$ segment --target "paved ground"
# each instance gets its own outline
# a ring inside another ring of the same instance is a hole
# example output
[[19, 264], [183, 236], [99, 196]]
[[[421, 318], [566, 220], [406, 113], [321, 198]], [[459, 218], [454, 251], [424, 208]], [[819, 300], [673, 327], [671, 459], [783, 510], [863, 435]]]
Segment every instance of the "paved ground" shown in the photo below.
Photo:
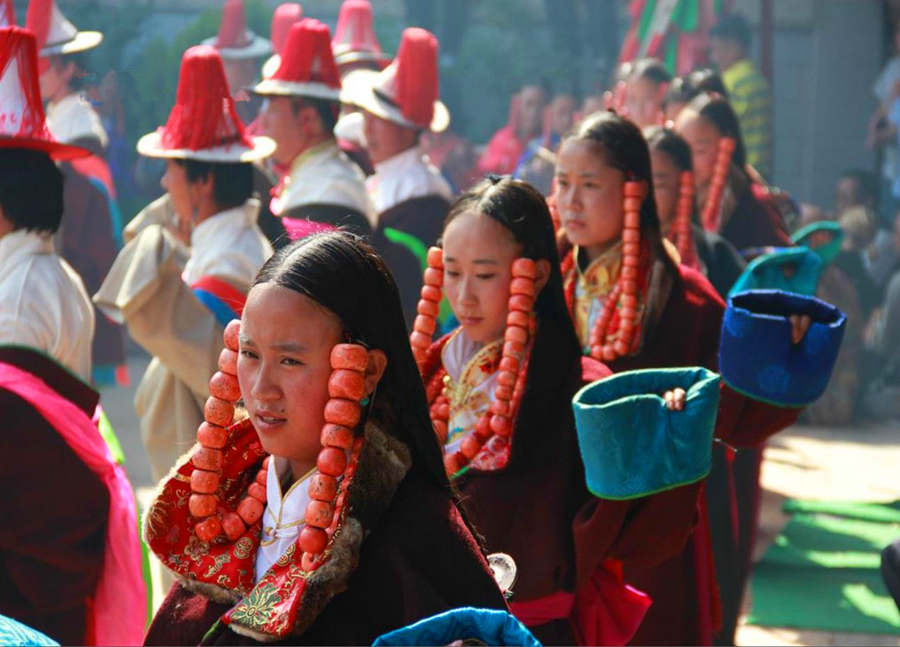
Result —
[[[785, 498], [861, 501], [892, 501], [900, 497], [900, 423], [836, 428], [796, 426], [776, 436], [767, 447], [762, 474], [763, 493], [760, 532], [755, 555], [758, 560], [788, 520], [781, 512], [781, 504]], [[126, 457], [126, 468], [142, 505], [146, 505], [153, 486], [149, 465], [144, 452], [133, 407], [134, 390], [149, 360], [138, 348], [131, 348], [129, 365], [133, 384], [129, 389], [108, 389], [103, 394], [103, 404], [122, 444]], [[809, 631], [741, 625], [737, 635], [737, 645], [883, 645], [900, 646], [900, 636], [893, 636]], [[155, 595], [157, 604], [161, 601], [161, 587], [157, 583]], [[745, 607], [752, 603], [748, 596]]]

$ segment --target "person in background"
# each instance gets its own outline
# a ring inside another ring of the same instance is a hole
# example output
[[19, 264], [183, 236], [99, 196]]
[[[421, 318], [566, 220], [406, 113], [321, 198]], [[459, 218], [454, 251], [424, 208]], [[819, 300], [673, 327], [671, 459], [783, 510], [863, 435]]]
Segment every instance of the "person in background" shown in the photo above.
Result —
[[422, 282], [421, 272], [427, 247], [437, 242], [452, 196], [450, 185], [424, 154], [420, 141], [423, 131], [443, 132], [449, 124], [449, 113], [439, 99], [438, 60], [438, 40], [429, 32], [418, 27], [404, 30], [397, 58], [380, 73], [359, 77], [348, 87], [347, 101], [362, 109], [366, 147], [377, 172], [365, 181], [378, 218], [372, 244], [381, 254], [397, 281], [408, 325], [412, 326]]
[[374, 222], [374, 212], [367, 194], [362, 172], [339, 148], [333, 131], [338, 114], [341, 83], [332, 53], [330, 32], [327, 25], [307, 17], [292, 26], [286, 41], [280, 66], [272, 75], [255, 86], [253, 92], [265, 97], [259, 121], [260, 131], [276, 142], [275, 163], [289, 170], [274, 192], [270, 207], [273, 214], [280, 216], [290, 238], [295, 239], [323, 229], [344, 226], [361, 235], [370, 235]]
[[900, 22], [894, 26], [894, 55], [886, 62], [874, 84], [873, 89], [877, 104], [867, 124], [866, 145], [871, 150], [881, 149], [882, 154], [881, 213], [881, 223], [889, 229], [898, 205], [898, 200], [893, 191], [898, 174], [896, 139], [898, 130], [889, 118], [892, 100], [895, 95], [895, 89], [900, 81]]
[[662, 110], [662, 101], [673, 78], [661, 61], [651, 58], [645, 58], [635, 62], [631, 75], [627, 81], [626, 91], [625, 110], [624, 114], [642, 128], [655, 125], [661, 125], [664, 119], [664, 114]]
[[772, 101], [769, 83], [749, 58], [751, 39], [750, 29], [745, 19], [737, 14], [729, 14], [722, 17], [710, 31], [711, 58], [718, 68], [728, 92], [728, 97], [738, 117], [747, 152], [747, 162], [757, 170], [764, 179], [771, 180], [773, 171], [772, 148]]
[[513, 173], [520, 158], [528, 143], [541, 135], [543, 114], [546, 103], [546, 92], [541, 84], [526, 84], [511, 98], [509, 120], [507, 124], [492, 136], [478, 163], [478, 169], [481, 174], [494, 173], [502, 175]]
[[521, 179], [531, 184], [545, 196], [550, 194], [555, 163], [555, 153], [562, 136], [572, 128], [576, 104], [575, 96], [567, 92], [560, 92], [555, 96], [545, 111], [544, 124], [544, 131], [541, 137], [531, 140], [519, 160], [512, 177]]

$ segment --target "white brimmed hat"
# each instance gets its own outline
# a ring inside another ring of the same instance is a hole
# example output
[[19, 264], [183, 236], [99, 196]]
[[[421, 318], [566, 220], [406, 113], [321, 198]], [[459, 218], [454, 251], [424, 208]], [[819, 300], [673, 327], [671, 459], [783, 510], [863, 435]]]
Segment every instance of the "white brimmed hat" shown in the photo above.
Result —
[[334, 38], [332, 42], [332, 47], [336, 62], [338, 66], [360, 63], [370, 63], [381, 70], [388, 65], [391, 59], [383, 53], [379, 44], [374, 30], [372, 4], [367, 0], [345, 0], [341, 6]]
[[31, 0], [28, 7], [26, 18], [26, 28], [33, 32], [36, 39], [40, 57], [68, 54], [72, 54], [90, 49], [100, 44], [103, 39], [103, 33], [96, 31], [79, 31], [60, 11], [55, 0]]
[[236, 112], [233, 99], [230, 94], [220, 54], [215, 48], [206, 45], [188, 48], [182, 59], [176, 101], [165, 126], [142, 137], [137, 144], [137, 151], [144, 156], [158, 158], [187, 159], [209, 162], [253, 162], [269, 156], [275, 151], [275, 142], [267, 137], [250, 137]]
[[339, 101], [341, 89], [341, 80], [332, 54], [330, 32], [326, 24], [314, 19], [306, 18], [292, 25], [286, 41], [282, 59], [277, 70], [254, 87], [253, 92], [266, 96], [278, 96], [307, 97], [335, 101]]
[[223, 59], [234, 60], [257, 58], [270, 54], [272, 50], [271, 42], [249, 30], [246, 23], [243, 0], [226, 0], [223, 8], [220, 28], [217, 36], [204, 40], [202, 44], [211, 46], [217, 49]]
[[346, 91], [342, 93], [341, 100], [356, 106], [374, 115], [406, 127], [441, 132], [449, 125], [449, 113], [446, 107], [438, 98], [439, 91], [438, 72], [438, 42], [435, 36], [423, 28], [408, 28], [404, 31], [397, 56], [391, 64], [382, 71], [357, 74], [345, 81]]

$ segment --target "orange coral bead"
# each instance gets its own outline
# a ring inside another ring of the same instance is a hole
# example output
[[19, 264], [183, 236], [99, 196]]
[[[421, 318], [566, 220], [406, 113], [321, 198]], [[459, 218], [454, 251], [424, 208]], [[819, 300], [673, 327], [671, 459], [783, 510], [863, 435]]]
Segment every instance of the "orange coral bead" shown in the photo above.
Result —
[[337, 489], [337, 478], [322, 473], [313, 475], [310, 481], [308, 491], [311, 499], [323, 501], [332, 501], [336, 495]]
[[623, 266], [621, 273], [621, 277], [624, 279], [636, 279], [638, 276], [638, 270], [636, 267], [628, 266]]
[[233, 419], [234, 413], [234, 407], [232, 403], [221, 399], [211, 395], [207, 400], [204, 406], [204, 417], [207, 422], [222, 427], [226, 427], [230, 425]]
[[427, 349], [432, 343], [431, 337], [415, 329], [410, 336], [410, 345], [416, 348]]
[[434, 316], [418, 314], [414, 321], [413, 329], [429, 337], [433, 335], [436, 329], [436, 322]]
[[449, 402], [445, 401], [438, 404], [436, 408], [436, 412], [439, 417], [443, 419], [448, 419], [450, 414], [450, 407]]
[[520, 294], [531, 297], [534, 297], [535, 293], [535, 282], [533, 279], [525, 278], [513, 278], [510, 284], [510, 294]]
[[323, 426], [321, 434], [321, 444], [326, 447], [330, 446], [345, 450], [349, 450], [353, 446], [354, 436], [353, 431], [349, 428], [345, 426], [334, 424], [327, 424]]
[[329, 394], [331, 398], [344, 398], [350, 400], [361, 400], [365, 394], [365, 379], [362, 373], [345, 369], [339, 369], [332, 372], [328, 382]]
[[443, 420], [439, 419], [433, 419], [432, 423], [435, 434], [439, 441], [441, 445], [445, 444], [447, 439], [448, 433], [448, 427], [447, 423]]
[[622, 290], [623, 294], [635, 294], [638, 290], [638, 281], [634, 279], [622, 279]]
[[247, 494], [260, 501], [261, 502], [265, 503], [267, 499], [267, 495], [266, 488], [262, 485], [254, 481], [248, 488]]
[[229, 322], [224, 329], [223, 336], [225, 347], [233, 351], [239, 351], [239, 338], [241, 323], [237, 318]]
[[507, 342], [517, 342], [524, 345], [528, 339], [528, 333], [525, 328], [518, 326], [507, 326], [505, 330], [504, 339]]
[[331, 503], [323, 501], [311, 500], [307, 506], [305, 514], [305, 520], [307, 524], [320, 528], [326, 528], [331, 524], [334, 513], [334, 509]]
[[201, 494], [211, 494], [215, 492], [219, 486], [220, 478], [216, 472], [199, 469], [195, 469], [191, 475], [191, 490], [196, 493]]
[[267, 476], [268, 472], [266, 467], [258, 471], [255, 480], [258, 483], [265, 486], [267, 482]]
[[524, 344], [520, 342], [516, 341], [505, 341], [503, 348], [503, 356], [510, 357], [518, 357], [523, 352], [524, 348]]
[[303, 552], [301, 558], [301, 569], [305, 571], [315, 571], [323, 562], [320, 554], [315, 554]]
[[640, 235], [639, 230], [632, 228], [625, 228], [622, 233], [622, 240], [626, 243], [637, 243], [640, 239]]
[[724, 137], [719, 139], [718, 145], [719, 149], [726, 152], [731, 153], [735, 150], [736, 146], [736, 142], [733, 138]]
[[238, 353], [235, 351], [228, 348], [223, 348], [219, 356], [217, 363], [218, 368], [224, 373], [231, 375], [236, 376], [237, 372], [237, 367]]
[[443, 282], [443, 271], [435, 268], [430, 267], [425, 270], [423, 277], [424, 284], [436, 287], [440, 287]]
[[603, 349], [602, 345], [591, 345], [591, 356], [596, 359], [601, 360], [604, 356]]
[[317, 460], [317, 467], [320, 472], [327, 475], [335, 477], [340, 476], [343, 472], [347, 465], [346, 453], [342, 450], [334, 447], [325, 447], [319, 453]]
[[622, 262], [623, 267], [639, 267], [639, 257], [635, 255], [624, 255]]
[[509, 311], [506, 322], [507, 326], [515, 325], [527, 329], [530, 324], [530, 317], [527, 313], [520, 311]]
[[235, 541], [246, 532], [246, 526], [244, 522], [238, 514], [231, 512], [223, 514], [221, 523], [223, 531], [230, 541]]
[[626, 197], [624, 200], [624, 210], [627, 212], [637, 212], [640, 210], [642, 203], [642, 199], [635, 197]]
[[515, 311], [530, 312], [532, 309], [534, 300], [533, 297], [521, 294], [515, 294], [510, 296], [509, 301], [509, 309]]
[[627, 229], [636, 229], [636, 230], [640, 228], [640, 213], [636, 211], [632, 212], [627, 210], [624, 215], [624, 227]]
[[496, 388], [494, 395], [496, 399], [503, 400], [511, 400], [513, 396], [513, 385], [501, 385]]
[[433, 246], [428, 249], [427, 253], [426, 262], [429, 267], [439, 268], [443, 267], [443, 251], [441, 247]]
[[470, 460], [474, 458], [481, 449], [481, 442], [472, 434], [468, 434], [463, 440], [460, 445], [460, 451], [466, 459]]
[[625, 306], [623, 305], [620, 310], [620, 318], [624, 318], [633, 319], [636, 317], [636, 308], [632, 306]]
[[221, 534], [222, 530], [221, 524], [217, 517], [212, 516], [199, 523], [195, 527], [195, 532], [198, 538], [202, 541], [209, 542], [213, 540]]
[[476, 425], [474, 432], [483, 442], [493, 434], [490, 428], [490, 418], [487, 416], [482, 416]]
[[227, 444], [228, 433], [225, 428], [211, 424], [207, 422], [202, 422], [198, 428], [197, 435], [197, 440], [202, 446], [214, 449], [221, 449]]
[[511, 356], [503, 356], [500, 362], [499, 366], [499, 370], [506, 371], [516, 374], [519, 369], [520, 363], [517, 357]]
[[431, 317], [436, 317], [439, 313], [439, 305], [437, 302], [424, 299], [420, 299], [417, 304], [417, 313], [420, 315], [425, 315]]
[[236, 377], [220, 371], [217, 371], [212, 377], [209, 382], [209, 391], [211, 395], [227, 402], [235, 402], [241, 398], [239, 383]]
[[191, 515], [197, 518], [204, 518], [215, 514], [218, 502], [216, 497], [208, 494], [192, 494], [189, 498], [189, 511]]
[[510, 413], [510, 404], [509, 400], [494, 399], [490, 407], [490, 412], [496, 416], [508, 416]]
[[201, 446], [192, 455], [191, 460], [194, 466], [199, 469], [214, 472], [221, 469], [223, 462], [223, 455], [221, 450]]
[[623, 307], [634, 308], [637, 306], [637, 297], [633, 294], [627, 293], [623, 294], [620, 301]]
[[532, 259], [522, 257], [515, 260], [512, 265], [511, 272], [514, 277], [520, 277], [532, 279], [536, 278], [537, 274], [537, 269], [536, 262]]
[[324, 411], [324, 417], [326, 422], [351, 428], [353, 428], [359, 423], [361, 412], [358, 402], [339, 398], [331, 398], [326, 404]]
[[301, 531], [298, 540], [299, 546], [304, 553], [317, 554], [324, 551], [328, 542], [328, 536], [326, 532], [320, 528], [310, 526], [306, 526]]
[[491, 417], [490, 428], [496, 434], [503, 436], [509, 435], [511, 431], [511, 423], [509, 418], [502, 415], [496, 414]]
[[444, 466], [448, 476], [452, 476], [463, 467], [465, 458], [460, 452], [454, 452], [451, 454], [446, 454], [444, 457]]
[[433, 286], [425, 284], [422, 288], [420, 294], [421, 298], [434, 302], [440, 302], [443, 296], [440, 288]]
[[333, 369], [347, 369], [360, 372], [364, 372], [368, 364], [368, 353], [364, 347], [358, 344], [337, 344], [332, 349], [330, 356], [330, 364]]
[[617, 359], [619, 355], [616, 352], [614, 348], [611, 344], [607, 344], [602, 347], [601, 355], [603, 360], [608, 362]]
[[498, 384], [504, 386], [508, 386], [513, 387], [516, 381], [516, 374], [510, 371], [504, 370], [500, 370], [497, 377]]
[[620, 356], [624, 356], [628, 354], [629, 347], [627, 343], [622, 340], [617, 340], [614, 344], [614, 348], [616, 353]]
[[263, 503], [253, 497], [247, 496], [238, 504], [237, 513], [246, 524], [251, 525], [255, 524], [261, 517], [264, 511], [264, 507]]
[[623, 193], [625, 197], [643, 198], [644, 190], [642, 183], [637, 181], [628, 181], [624, 183]]

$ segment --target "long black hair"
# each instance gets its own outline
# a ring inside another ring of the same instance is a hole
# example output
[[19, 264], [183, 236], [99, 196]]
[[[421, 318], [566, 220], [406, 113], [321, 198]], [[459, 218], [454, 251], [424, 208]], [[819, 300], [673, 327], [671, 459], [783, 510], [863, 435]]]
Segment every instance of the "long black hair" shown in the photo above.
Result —
[[565, 137], [563, 144], [572, 139], [589, 142], [595, 145], [607, 164], [625, 174], [627, 180], [645, 182], [647, 192], [640, 211], [641, 236], [647, 241], [655, 258], [676, 269], [662, 244], [662, 237], [653, 188], [651, 165], [648, 146], [640, 129], [628, 119], [610, 111], [596, 113], [585, 118]]
[[732, 156], [732, 162], [743, 172], [747, 162], [746, 151], [739, 122], [736, 114], [728, 101], [722, 96], [715, 94], [704, 93], [699, 95], [690, 102], [686, 108], [695, 112], [714, 126], [722, 136], [732, 138], [735, 142], [735, 149]]
[[[547, 411], [562, 411], [563, 416], [571, 416], [570, 400], [580, 383], [580, 347], [566, 304], [553, 224], [545, 199], [535, 188], [526, 182], [508, 177], [491, 176], [479, 183], [461, 196], [452, 204], [445, 221], [444, 230], [456, 218], [465, 213], [477, 213], [493, 219], [509, 231], [523, 249], [522, 256], [535, 260], [547, 260], [550, 266], [550, 275], [546, 284], [537, 296], [535, 306], [538, 324], [512, 447], [511, 462], [544, 460], [557, 438], [546, 429]], [[554, 421], [562, 425], [565, 420]]]
[[385, 431], [406, 444], [412, 455], [413, 471], [449, 491], [450, 487], [430, 418], [422, 381], [412, 355], [397, 287], [383, 260], [360, 236], [344, 231], [335, 231], [309, 236], [279, 250], [263, 265], [252, 285], [271, 282], [304, 295], [335, 314], [342, 324], [346, 338], [369, 348], [382, 350], [387, 355], [387, 366], [374, 395], [371, 415], [383, 423]]
[[680, 171], [693, 171], [692, 154], [689, 144], [677, 133], [673, 129], [655, 126], [645, 130], [647, 143], [650, 150], [660, 151], [668, 155]]

